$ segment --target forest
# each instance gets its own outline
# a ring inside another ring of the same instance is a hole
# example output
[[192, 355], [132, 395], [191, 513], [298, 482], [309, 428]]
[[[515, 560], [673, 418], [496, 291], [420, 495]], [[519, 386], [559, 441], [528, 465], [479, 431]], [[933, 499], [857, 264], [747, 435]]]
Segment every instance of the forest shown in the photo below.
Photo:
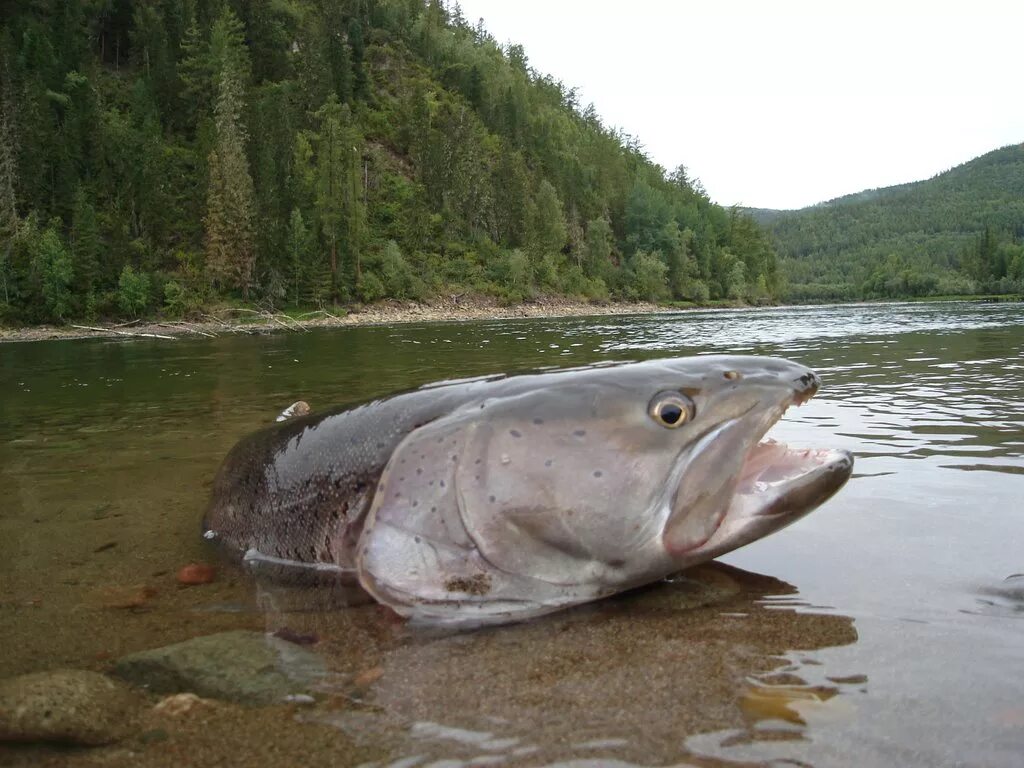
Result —
[[986, 294], [1019, 295], [1024, 293], [1024, 144], [995, 150], [926, 181], [861, 192], [797, 211], [751, 210], [747, 211], [772, 232], [786, 282], [782, 297], [789, 301], [822, 301]]
[[750, 215], [716, 205], [683, 166], [668, 171], [650, 161], [638, 139], [605, 125], [592, 107], [580, 105], [576, 91], [531, 67], [521, 45], [500, 45], [481, 24], [469, 24], [456, 4], [419, 0], [37, 0], [0, 5], [0, 321], [17, 324], [125, 317], [186, 316], [218, 302], [275, 309], [343, 305], [389, 298], [421, 300], [448, 293], [475, 292], [513, 303], [549, 293], [592, 299], [771, 302], [780, 298], [783, 282], [771, 240]]

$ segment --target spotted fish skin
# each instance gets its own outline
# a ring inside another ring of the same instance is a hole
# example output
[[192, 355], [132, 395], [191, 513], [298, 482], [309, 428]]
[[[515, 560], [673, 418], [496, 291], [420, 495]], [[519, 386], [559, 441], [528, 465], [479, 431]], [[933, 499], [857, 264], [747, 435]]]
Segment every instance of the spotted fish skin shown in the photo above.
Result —
[[[784, 480], [756, 484], [746, 461], [762, 436], [789, 406], [807, 400], [819, 386], [815, 374], [797, 363], [772, 358], [705, 356], [446, 383], [326, 413], [295, 417], [246, 437], [229, 453], [216, 478], [203, 533], [233, 553], [281, 563], [286, 570], [326, 570], [357, 582], [375, 599], [412, 619], [451, 624], [485, 624], [519, 620], [648, 583], [771, 533], [810, 511], [838, 489], [850, 474], [853, 459], [843, 451], [819, 451], [801, 465], [782, 449], [764, 450], [765, 461], [783, 456], [775, 474]], [[667, 394], [683, 420], [669, 425], [652, 417], [652, 406]]]
[[242, 439], [229, 453], [216, 476], [203, 524], [204, 536], [239, 556], [253, 551], [267, 557], [295, 563], [334, 564], [347, 571], [355, 567], [354, 548], [382, 472], [396, 446], [409, 432], [439, 417], [473, 395], [471, 389], [443, 391], [422, 390], [332, 411], [292, 418], [260, 430]]

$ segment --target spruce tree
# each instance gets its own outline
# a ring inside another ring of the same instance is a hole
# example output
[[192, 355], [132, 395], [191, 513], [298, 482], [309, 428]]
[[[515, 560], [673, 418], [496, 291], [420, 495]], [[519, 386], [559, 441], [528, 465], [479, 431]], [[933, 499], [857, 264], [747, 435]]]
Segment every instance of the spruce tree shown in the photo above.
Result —
[[5, 75], [0, 80], [0, 298], [5, 306], [10, 304], [9, 273], [14, 240], [19, 224], [15, 186], [17, 179], [16, 152], [9, 78], [5, 63], [0, 59], [0, 75]]
[[[363, 216], [360, 138], [353, 128], [351, 114], [347, 105], [341, 105], [332, 93], [316, 115], [320, 124], [316, 149], [316, 208], [321, 228], [330, 249], [331, 281], [331, 299], [336, 303], [344, 294], [348, 296], [357, 285], [360, 278], [360, 256], [363, 233]], [[340, 265], [339, 244], [343, 247], [345, 263]]]
[[71, 238], [71, 248], [74, 259], [76, 293], [86, 298], [87, 304], [95, 291], [98, 274], [99, 264], [104, 252], [95, 210], [84, 187], [80, 186], [76, 192], [72, 217]]
[[256, 204], [254, 187], [245, 152], [246, 132], [241, 122], [242, 85], [230, 58], [225, 63], [219, 82], [219, 93], [215, 111], [216, 147], [209, 157], [209, 183], [207, 200], [206, 233], [207, 267], [212, 278], [220, 284], [239, 289], [248, 298], [254, 262]]

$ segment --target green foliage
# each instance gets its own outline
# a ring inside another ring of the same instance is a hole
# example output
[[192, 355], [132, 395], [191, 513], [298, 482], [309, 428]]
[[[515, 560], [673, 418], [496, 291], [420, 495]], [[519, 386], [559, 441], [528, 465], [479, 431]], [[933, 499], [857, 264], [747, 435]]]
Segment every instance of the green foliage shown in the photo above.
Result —
[[566, 227], [562, 209], [562, 204], [553, 185], [546, 179], [541, 181], [536, 195], [528, 213], [528, 239], [532, 251], [540, 258], [561, 252], [566, 243], [567, 237]]
[[314, 259], [314, 235], [307, 226], [299, 208], [294, 208], [289, 219], [287, 235], [287, 296], [293, 305], [299, 305], [306, 294], [306, 290], [312, 276], [316, 274]]
[[[254, 248], [256, 208], [255, 191], [245, 150], [247, 135], [240, 121], [243, 99], [241, 75], [236, 57], [223, 53], [224, 64], [220, 76], [215, 114], [216, 146], [209, 156], [209, 183], [207, 201], [206, 232], [207, 267], [213, 279], [224, 286], [239, 289], [247, 297], [251, 286], [255, 256]], [[230, 22], [230, 11], [225, 11]]]
[[[352, 124], [351, 111], [347, 105], [342, 105], [332, 93], [316, 115], [321, 126], [316, 138], [316, 209], [324, 237], [329, 244], [331, 259], [331, 294], [335, 303], [342, 296], [349, 296], [360, 279], [363, 228], [362, 223], [364, 214], [361, 193], [361, 140]], [[344, 263], [343, 267], [339, 265], [339, 244]]]
[[630, 266], [633, 276], [631, 288], [634, 296], [639, 299], [649, 301], [657, 301], [667, 297], [667, 283], [668, 267], [655, 255], [640, 250], [631, 260]]
[[424, 297], [426, 290], [424, 283], [414, 272], [402, 254], [398, 244], [392, 240], [387, 243], [382, 251], [368, 256], [360, 285], [360, 296], [365, 301], [371, 301], [385, 297], [416, 300]]
[[206, 300], [206, 294], [202, 258], [198, 253], [186, 250], [178, 250], [175, 255], [177, 269], [162, 285], [164, 312], [170, 316], [185, 317], [197, 314]]
[[150, 278], [146, 273], [136, 272], [131, 265], [126, 264], [122, 270], [118, 281], [117, 298], [117, 304], [122, 313], [130, 317], [139, 317], [146, 309], [150, 300]]
[[798, 301], [868, 298], [900, 298], [934, 295], [1022, 292], [1024, 284], [1010, 269], [1024, 236], [1024, 146], [1013, 146], [994, 151], [926, 181], [858, 193], [798, 211], [756, 211], [752, 212], [770, 228], [776, 240], [788, 282], [787, 298]]
[[532, 294], [533, 270], [529, 256], [521, 248], [498, 252], [490, 261], [489, 273], [491, 281], [501, 288], [500, 294], [510, 301], [521, 301]]
[[[6, 318], [27, 322], [95, 314], [194, 313], [205, 301], [233, 295], [262, 302], [319, 305], [350, 299], [421, 298], [432, 293], [482, 291], [516, 302], [543, 292], [564, 292], [597, 300], [637, 296], [716, 299], [731, 293], [758, 301], [776, 299], [782, 283], [771, 241], [748, 218], [715, 205], [682, 166], [669, 173], [650, 162], [636, 140], [608, 127], [563, 84], [531, 69], [520, 45], [503, 46], [439, 1], [392, 0], [328, 3], [300, 0], [90, 2], [67, 0], [57, 15], [47, 3], [7, 4], [0, 41], [0, 306]], [[993, 223], [993, 238], [961, 256], [972, 281], [989, 272], [999, 285], [1018, 279], [1021, 259], [1005, 229]]]
[[92, 296], [99, 276], [99, 266], [103, 256], [103, 246], [96, 213], [84, 189], [80, 186], [75, 197], [70, 238], [75, 267], [77, 293], [84, 296]]
[[32, 260], [32, 269], [45, 309], [44, 319], [61, 323], [68, 315], [72, 307], [72, 283], [74, 276], [72, 260], [58, 233], [60, 222], [53, 222], [41, 235], [34, 245]]

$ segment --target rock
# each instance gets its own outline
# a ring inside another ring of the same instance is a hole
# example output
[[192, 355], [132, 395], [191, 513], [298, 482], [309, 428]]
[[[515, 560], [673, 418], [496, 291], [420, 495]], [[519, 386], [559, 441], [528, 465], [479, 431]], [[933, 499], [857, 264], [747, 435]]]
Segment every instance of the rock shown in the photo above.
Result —
[[308, 649], [259, 632], [231, 631], [197, 638], [176, 644], [125, 656], [115, 662], [113, 673], [130, 682], [158, 693], [168, 694], [189, 692], [204, 697], [257, 705], [284, 702], [289, 695], [307, 693], [310, 684], [324, 676], [326, 667], [320, 656]]
[[21, 676], [0, 681], [0, 741], [31, 742], [35, 741], [58, 742], [77, 745], [101, 745], [116, 742], [132, 732], [142, 702], [141, 697], [122, 683], [100, 674], [82, 670], [58, 670]]

